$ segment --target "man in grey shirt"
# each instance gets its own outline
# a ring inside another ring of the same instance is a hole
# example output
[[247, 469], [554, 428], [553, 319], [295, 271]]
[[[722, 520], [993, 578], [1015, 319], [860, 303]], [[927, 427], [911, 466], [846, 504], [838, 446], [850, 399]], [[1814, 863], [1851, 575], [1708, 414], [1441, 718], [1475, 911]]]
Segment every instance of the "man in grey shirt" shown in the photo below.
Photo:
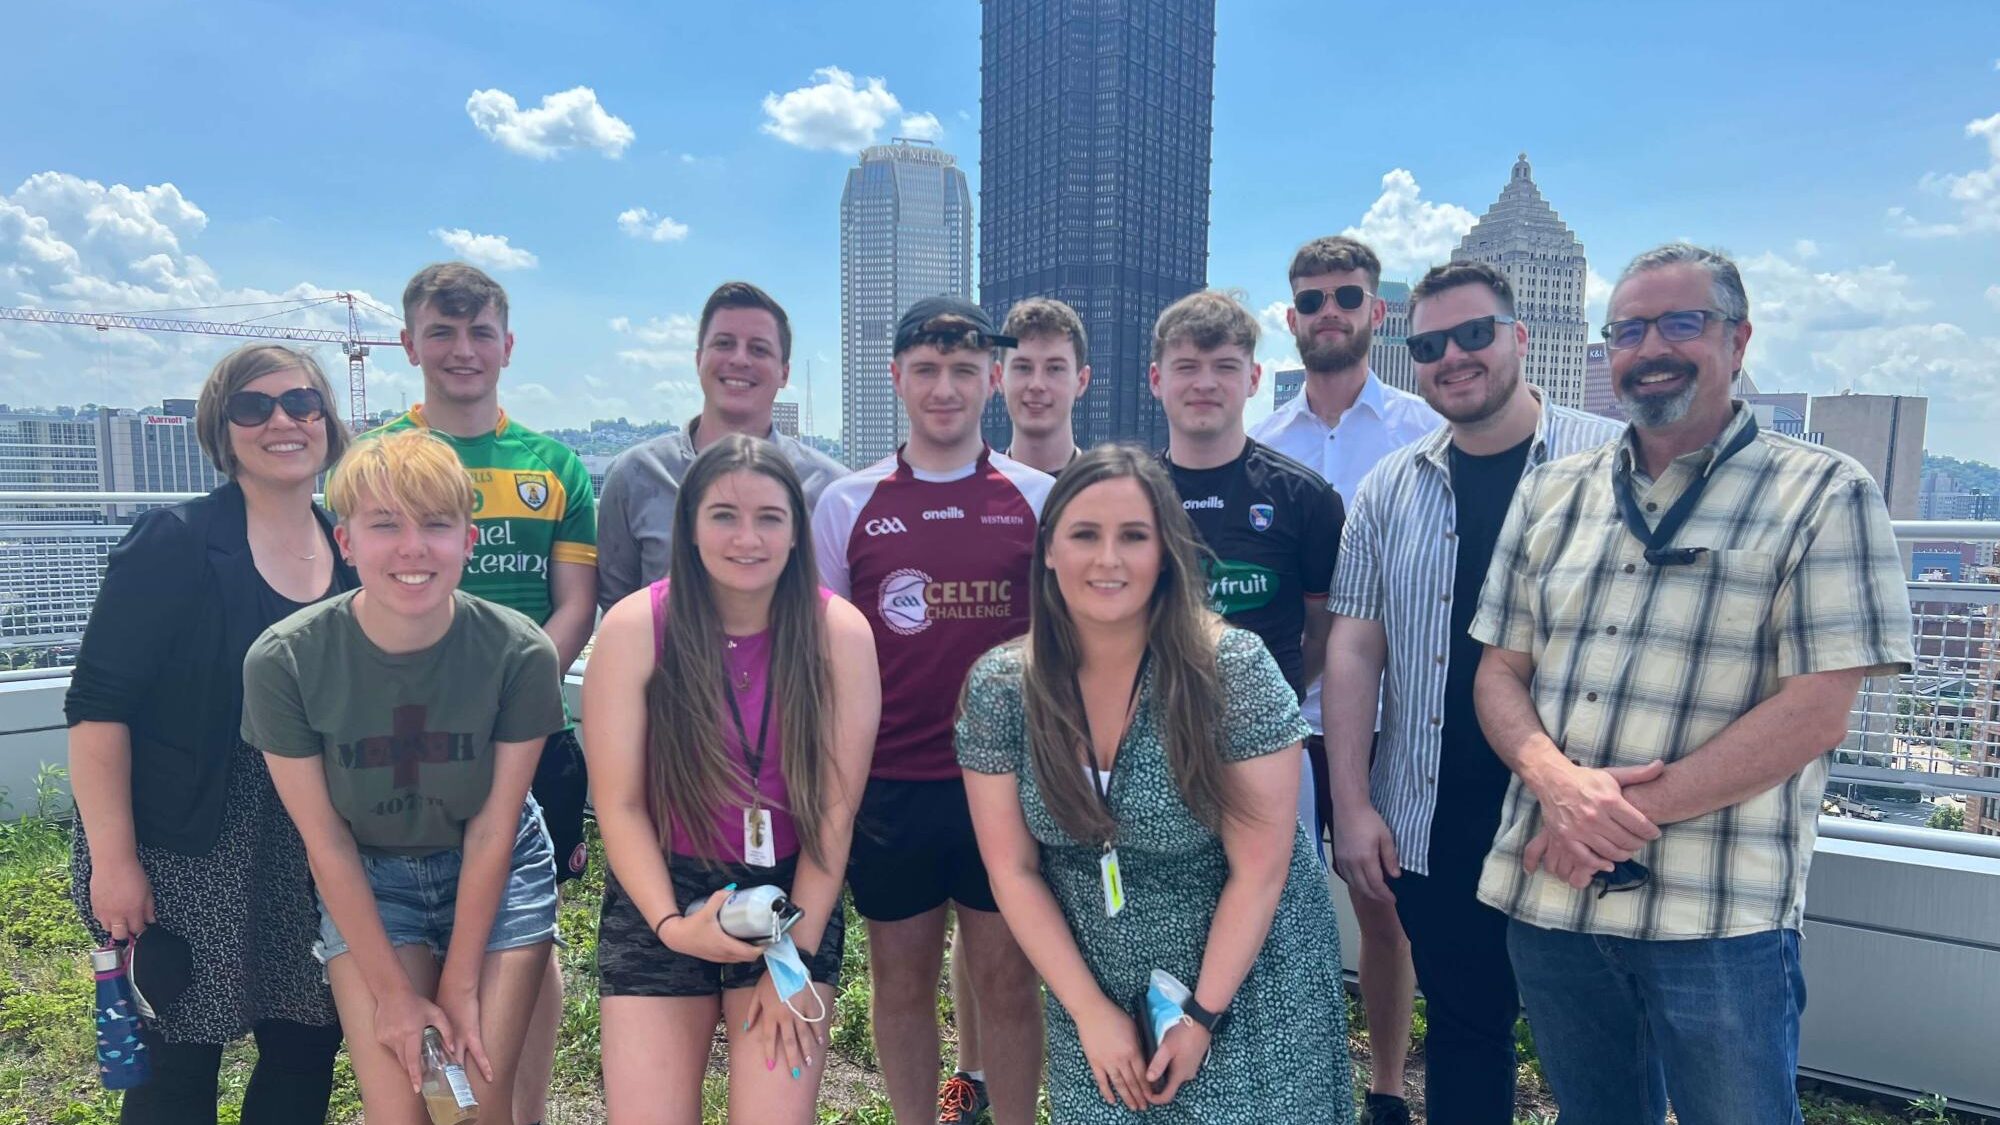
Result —
[[699, 453], [725, 434], [739, 433], [770, 440], [780, 448], [800, 478], [809, 511], [827, 484], [849, 471], [833, 459], [774, 429], [771, 415], [776, 392], [788, 384], [791, 331], [785, 310], [768, 294], [748, 282], [730, 281], [717, 288], [704, 304], [698, 327], [696, 364], [704, 401], [702, 413], [682, 430], [631, 447], [612, 460], [598, 504], [598, 603], [605, 611], [625, 596], [665, 576], [680, 480]]

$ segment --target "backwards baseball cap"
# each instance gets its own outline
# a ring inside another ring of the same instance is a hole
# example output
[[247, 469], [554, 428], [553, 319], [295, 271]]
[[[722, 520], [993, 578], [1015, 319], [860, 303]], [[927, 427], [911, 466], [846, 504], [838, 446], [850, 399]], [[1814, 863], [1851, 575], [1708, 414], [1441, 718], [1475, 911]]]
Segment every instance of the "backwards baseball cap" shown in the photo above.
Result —
[[936, 333], [940, 339], [927, 339], [926, 324], [939, 317], [954, 317], [970, 323], [973, 328], [965, 336], [949, 342], [954, 346], [967, 346], [985, 349], [1015, 347], [1019, 342], [1013, 337], [998, 334], [984, 309], [966, 300], [945, 296], [935, 296], [918, 300], [909, 307], [898, 321], [895, 333], [892, 354], [898, 354], [921, 343], [945, 343], [950, 333]]

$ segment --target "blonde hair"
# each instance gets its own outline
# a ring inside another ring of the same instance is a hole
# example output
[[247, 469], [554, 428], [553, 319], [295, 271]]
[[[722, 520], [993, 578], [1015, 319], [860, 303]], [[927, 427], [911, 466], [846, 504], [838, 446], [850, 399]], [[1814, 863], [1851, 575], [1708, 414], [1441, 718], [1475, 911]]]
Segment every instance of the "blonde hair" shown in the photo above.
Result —
[[327, 503], [345, 520], [354, 517], [369, 500], [415, 518], [450, 516], [470, 520], [475, 499], [472, 480], [449, 443], [425, 430], [413, 429], [368, 437], [355, 443], [340, 460], [329, 477], [326, 490]]
[[233, 480], [240, 467], [229, 432], [232, 426], [225, 408], [228, 398], [259, 378], [280, 371], [295, 369], [302, 371], [324, 402], [322, 420], [326, 441], [326, 460], [322, 469], [339, 461], [351, 441], [350, 430], [338, 419], [336, 399], [328, 378], [310, 353], [278, 344], [252, 343], [233, 349], [215, 365], [199, 393], [194, 424], [199, 444], [216, 469]]

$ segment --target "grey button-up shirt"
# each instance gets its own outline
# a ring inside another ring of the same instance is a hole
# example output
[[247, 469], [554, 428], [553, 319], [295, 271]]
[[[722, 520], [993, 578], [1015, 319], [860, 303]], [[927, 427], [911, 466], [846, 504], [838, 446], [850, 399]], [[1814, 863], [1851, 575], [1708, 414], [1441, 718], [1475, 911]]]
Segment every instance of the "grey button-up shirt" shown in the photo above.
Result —
[[[698, 455], [693, 444], [694, 421], [685, 428], [633, 446], [617, 456], [607, 470], [603, 492], [598, 499], [598, 603], [605, 611], [626, 595], [667, 575], [675, 507], [682, 479]], [[809, 515], [827, 484], [850, 471], [821, 452], [774, 430], [767, 438], [782, 451], [801, 480]], [[800, 536], [810, 535], [810, 527], [801, 527]]]
[[[1379, 741], [1370, 773], [1371, 802], [1390, 828], [1403, 870], [1429, 875], [1428, 848], [1436, 803], [1442, 714], [1450, 647], [1451, 607], [1435, 591], [1452, 589], [1458, 558], [1449, 455], [1451, 430], [1442, 426], [1424, 438], [1387, 454], [1364, 479], [1350, 503], [1333, 589], [1327, 601], [1329, 612], [1382, 622], [1387, 642]], [[1525, 470], [1615, 440], [1621, 427], [1607, 419], [1544, 403]]]

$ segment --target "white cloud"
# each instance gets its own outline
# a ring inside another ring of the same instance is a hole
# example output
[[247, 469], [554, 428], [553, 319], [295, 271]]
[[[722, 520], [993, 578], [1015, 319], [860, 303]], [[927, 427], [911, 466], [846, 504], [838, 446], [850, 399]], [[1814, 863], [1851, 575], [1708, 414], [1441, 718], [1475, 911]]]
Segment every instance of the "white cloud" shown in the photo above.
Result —
[[510, 245], [508, 237], [503, 235], [477, 234], [462, 228], [437, 228], [430, 233], [461, 259], [480, 268], [499, 271], [535, 268], [539, 259], [532, 252]]
[[632, 341], [636, 346], [620, 349], [616, 355], [627, 365], [660, 371], [693, 368], [698, 328], [698, 319], [690, 314], [676, 313], [663, 319], [655, 317], [637, 325], [628, 317], [614, 317], [608, 323], [613, 332]]
[[[337, 289], [353, 291], [366, 302], [361, 310], [363, 332], [393, 338], [400, 323], [365, 306], [394, 306], [350, 285], [326, 286], [304, 280], [278, 291], [227, 284], [190, 248], [208, 224], [208, 214], [170, 183], [131, 188], [53, 171], [32, 175], [11, 194], [0, 194], [0, 304], [73, 311], [123, 313], [170, 310], [167, 316], [227, 322], [276, 312], [286, 303], [320, 301]], [[6, 361], [3, 397], [13, 405], [61, 405], [93, 401], [137, 407], [167, 397], [191, 397], [217, 358], [239, 341], [201, 334], [122, 331], [99, 333], [73, 327], [9, 324], [0, 354]], [[369, 358], [367, 370], [371, 406], [395, 405], [401, 391], [421, 388], [414, 378], [377, 365], [377, 358], [401, 366], [401, 355], [382, 347]], [[260, 322], [329, 331], [346, 329], [345, 307], [330, 303]], [[344, 358], [334, 345], [308, 345], [339, 388], [344, 386]]]
[[1953, 204], [1957, 213], [1956, 219], [1949, 221], [1928, 221], [1917, 218], [1904, 207], [1891, 207], [1888, 212], [1889, 226], [1894, 231], [1918, 238], [1947, 237], [1967, 233], [2000, 231], [2000, 112], [1991, 116], [1969, 122], [1963, 130], [1967, 138], [1984, 141], [1987, 161], [1986, 167], [1963, 173], [1927, 173], [1919, 183], [1922, 189]]
[[684, 240], [690, 232], [688, 226], [669, 217], [657, 215], [648, 208], [634, 207], [620, 213], [617, 218], [618, 228], [632, 238], [655, 242], [670, 242]]
[[1595, 268], [1586, 266], [1586, 317], [1589, 325], [1603, 325], [1607, 319], [1608, 300], [1615, 283], [1598, 273]]
[[[1912, 291], [1912, 279], [1891, 262], [1840, 269], [1814, 269], [1772, 251], [1740, 261], [1755, 328], [1746, 364], [1765, 391], [1893, 393], [1930, 396], [1927, 446], [1961, 456], [1978, 456], [1991, 449], [1991, 434], [2000, 429], [2000, 338], [1977, 336], [1957, 324], [1935, 321], [1928, 301]], [[1998, 284], [1987, 297], [1999, 304]]]
[[538, 159], [550, 159], [565, 151], [593, 149], [612, 159], [620, 157], [636, 136], [629, 124], [604, 110], [590, 87], [579, 86], [544, 97], [537, 108], [523, 111], [513, 96], [499, 89], [475, 90], [467, 99], [466, 110], [471, 120], [485, 135], [511, 152]]
[[896, 135], [910, 139], [936, 141], [942, 138], [944, 129], [942, 123], [934, 113], [924, 112], [903, 117]]
[[872, 142], [890, 116], [903, 110], [900, 102], [886, 87], [884, 78], [868, 78], [865, 87], [856, 87], [854, 75], [830, 65], [813, 71], [814, 83], [782, 94], [768, 93], [761, 104], [767, 118], [761, 131], [805, 149], [856, 152]]
[[1811, 239], [1799, 239], [1793, 244], [1794, 255], [1803, 260], [1809, 260], [1818, 256], [1819, 250], [1817, 242]]
[[1412, 173], [1399, 167], [1382, 176], [1382, 192], [1370, 206], [1358, 226], [1347, 227], [1342, 233], [1366, 242], [1380, 256], [1386, 276], [1414, 276], [1435, 263], [1447, 260], [1464, 234], [1478, 221], [1472, 212], [1456, 205], [1422, 200], [1420, 187]]

